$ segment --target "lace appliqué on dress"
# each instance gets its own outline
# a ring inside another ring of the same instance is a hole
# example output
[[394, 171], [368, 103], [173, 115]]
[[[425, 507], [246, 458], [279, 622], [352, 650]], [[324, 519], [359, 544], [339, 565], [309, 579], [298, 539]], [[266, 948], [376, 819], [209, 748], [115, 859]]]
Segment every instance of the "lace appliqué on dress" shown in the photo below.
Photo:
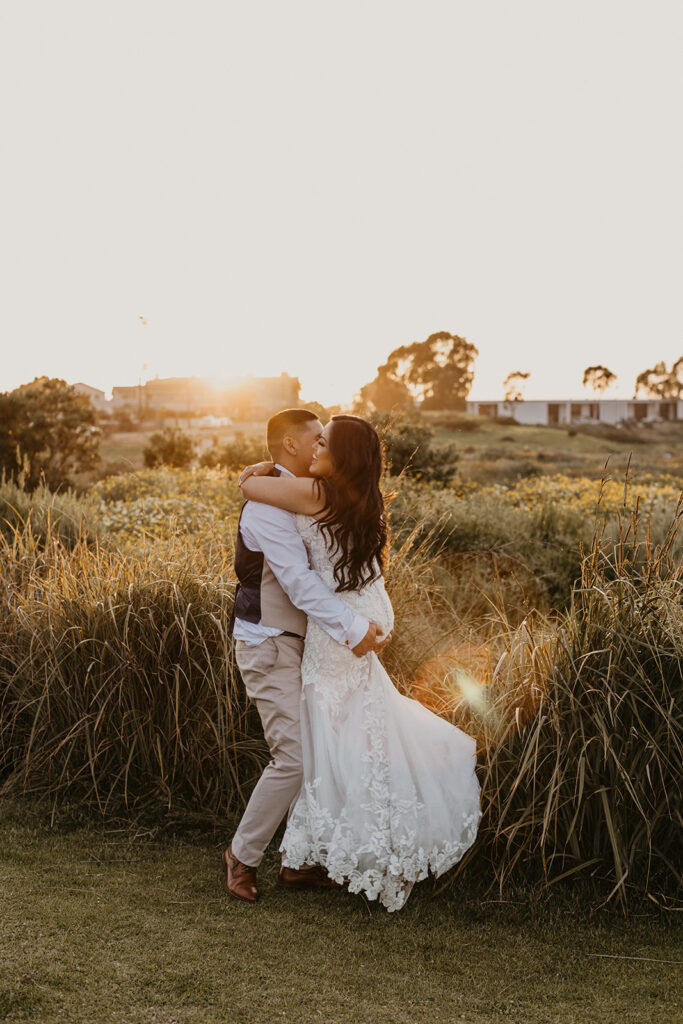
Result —
[[[302, 739], [304, 754], [304, 787], [288, 822], [281, 849], [285, 865], [296, 868], [306, 864], [322, 864], [333, 879], [347, 882], [350, 893], [362, 893], [394, 912], [403, 906], [415, 882], [425, 878], [430, 870], [438, 876], [455, 864], [475, 840], [480, 813], [474, 765], [474, 741], [395, 690], [375, 654], [358, 659], [310, 621], [302, 664]], [[382, 579], [356, 592], [339, 595], [357, 612], [377, 621], [384, 628], [393, 628], [393, 614]], [[299, 516], [296, 523], [307, 547], [313, 568], [334, 589], [333, 570], [325, 541], [313, 519]], [[407, 746], [413, 747], [410, 763], [399, 752]], [[450, 788], [453, 792], [452, 815], [448, 810]]]
[[[323, 705], [332, 718], [337, 719], [343, 716], [343, 706], [349, 694], [367, 683], [369, 672], [368, 658], [359, 659], [343, 649], [316, 623], [310, 620], [302, 664], [302, 687], [315, 687]], [[378, 579], [359, 592], [345, 592], [338, 595], [354, 612], [376, 622], [385, 632], [393, 628], [393, 610], [385, 590], [383, 579]], [[311, 566], [331, 590], [336, 591], [337, 586], [326, 538], [313, 517], [296, 515], [297, 528], [307, 549]]]

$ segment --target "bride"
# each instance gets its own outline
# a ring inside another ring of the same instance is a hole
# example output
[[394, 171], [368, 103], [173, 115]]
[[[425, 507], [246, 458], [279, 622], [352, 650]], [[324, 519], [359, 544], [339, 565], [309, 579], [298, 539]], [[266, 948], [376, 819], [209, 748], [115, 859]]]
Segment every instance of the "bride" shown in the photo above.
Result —
[[[402, 908], [414, 884], [432, 871], [437, 877], [454, 865], [474, 842], [480, 817], [479, 786], [475, 773], [475, 740], [396, 690], [375, 653], [358, 659], [309, 619], [302, 664], [301, 724], [304, 776], [303, 787], [287, 824], [281, 848], [283, 865], [295, 868], [319, 863], [336, 882], [347, 882], [349, 891], [378, 899], [390, 912]], [[271, 477], [272, 462], [246, 468], [239, 481], [246, 499], [280, 507], [297, 514], [297, 528], [307, 548], [312, 569], [358, 613], [377, 623], [385, 634], [393, 629], [393, 612], [383, 580], [388, 534], [380, 482], [383, 470], [381, 444], [375, 429], [361, 418], [341, 414], [332, 418], [314, 448], [310, 478]]]

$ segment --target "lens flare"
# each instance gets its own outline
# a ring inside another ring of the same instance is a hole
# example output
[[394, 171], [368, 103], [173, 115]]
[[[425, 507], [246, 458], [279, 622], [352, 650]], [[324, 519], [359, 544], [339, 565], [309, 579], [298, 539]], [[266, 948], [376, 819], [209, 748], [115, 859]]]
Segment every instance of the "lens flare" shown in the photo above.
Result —
[[449, 674], [449, 681], [453, 687], [459, 691], [462, 700], [475, 712], [482, 714], [488, 710], [489, 704], [486, 685], [476, 680], [465, 668], [455, 667]]

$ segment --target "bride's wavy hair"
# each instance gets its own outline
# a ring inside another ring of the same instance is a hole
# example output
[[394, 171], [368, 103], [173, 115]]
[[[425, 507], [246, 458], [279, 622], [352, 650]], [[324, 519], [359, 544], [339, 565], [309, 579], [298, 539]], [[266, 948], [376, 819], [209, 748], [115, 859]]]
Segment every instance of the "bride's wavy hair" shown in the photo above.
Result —
[[334, 576], [340, 592], [358, 590], [380, 576], [384, 569], [388, 539], [384, 501], [380, 486], [384, 465], [382, 445], [379, 436], [371, 424], [359, 417], [348, 415], [335, 415], [330, 419], [333, 426], [329, 434], [329, 453], [333, 469], [330, 475], [317, 481], [325, 496], [325, 514], [318, 520], [333, 557], [339, 555], [334, 564]]

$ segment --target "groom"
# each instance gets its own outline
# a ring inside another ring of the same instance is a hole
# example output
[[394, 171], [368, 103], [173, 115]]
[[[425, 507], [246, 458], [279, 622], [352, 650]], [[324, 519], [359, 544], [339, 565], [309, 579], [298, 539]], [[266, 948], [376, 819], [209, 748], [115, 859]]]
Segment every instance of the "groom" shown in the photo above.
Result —
[[[378, 637], [376, 625], [351, 610], [309, 566], [307, 553], [292, 513], [264, 504], [246, 501], [240, 514], [235, 553], [235, 569], [238, 581], [235, 600], [234, 634], [236, 659], [248, 696], [257, 706], [272, 759], [254, 789], [233, 839], [222, 856], [226, 892], [249, 903], [259, 899], [255, 872], [282, 819], [295, 804], [303, 779], [300, 727], [301, 663], [308, 615], [357, 657], [382, 650], [391, 637]], [[322, 423], [307, 409], [288, 409], [274, 415], [267, 423], [267, 445], [278, 475], [309, 476], [314, 444], [322, 432]], [[293, 869], [282, 866], [277, 883], [292, 889], [338, 887], [320, 867]]]

